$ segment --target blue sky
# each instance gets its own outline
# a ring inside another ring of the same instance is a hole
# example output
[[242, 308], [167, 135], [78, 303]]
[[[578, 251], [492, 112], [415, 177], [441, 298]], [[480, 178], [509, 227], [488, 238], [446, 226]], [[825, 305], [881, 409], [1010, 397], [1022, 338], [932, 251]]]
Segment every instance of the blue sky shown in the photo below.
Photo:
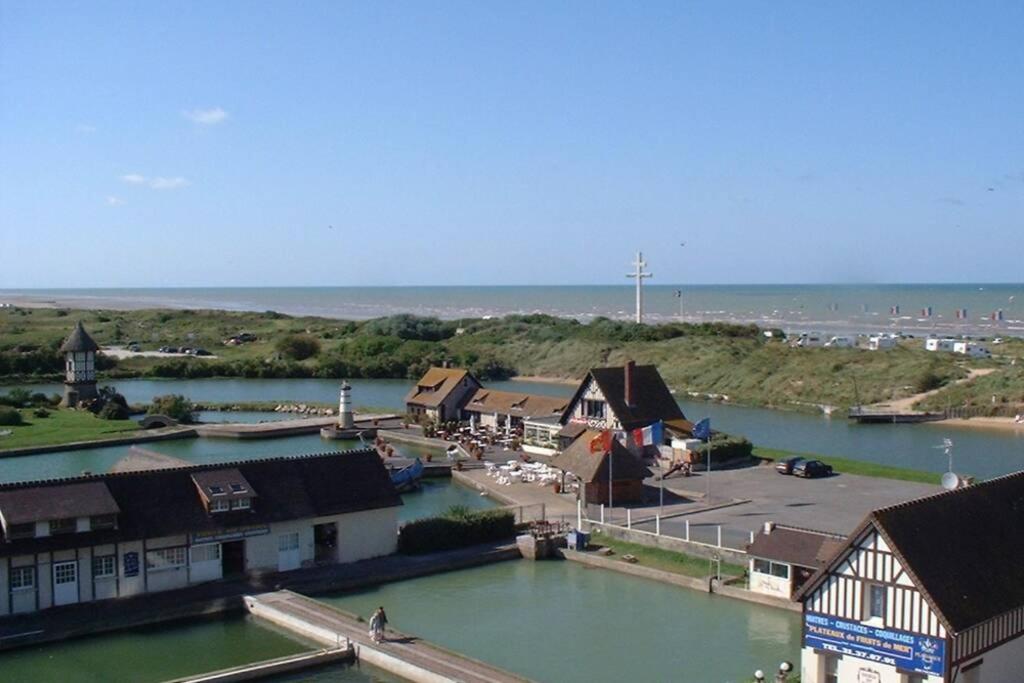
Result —
[[135, 286], [623, 283], [632, 250], [643, 248], [660, 283], [972, 281], [1021, 281], [1024, 235], [1024, 3], [718, 3], [243, 2], [55, 3], [0, 1], [0, 288]]

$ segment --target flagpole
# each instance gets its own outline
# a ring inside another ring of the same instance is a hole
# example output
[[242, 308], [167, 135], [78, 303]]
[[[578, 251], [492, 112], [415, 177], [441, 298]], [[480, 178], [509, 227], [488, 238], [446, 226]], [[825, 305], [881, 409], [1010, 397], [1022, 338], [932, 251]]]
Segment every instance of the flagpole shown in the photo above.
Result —
[[[613, 517], [614, 512], [613, 505], [613, 458], [611, 441], [609, 441], [608, 454], [609, 468], [609, 507], [610, 517]], [[611, 435], [611, 440], [614, 440], [614, 433], [610, 431]]]
[[707, 473], [706, 492], [706, 504], [710, 502], [710, 486], [711, 464], [711, 436], [709, 431], [707, 444], [707, 465], [706, 469]]

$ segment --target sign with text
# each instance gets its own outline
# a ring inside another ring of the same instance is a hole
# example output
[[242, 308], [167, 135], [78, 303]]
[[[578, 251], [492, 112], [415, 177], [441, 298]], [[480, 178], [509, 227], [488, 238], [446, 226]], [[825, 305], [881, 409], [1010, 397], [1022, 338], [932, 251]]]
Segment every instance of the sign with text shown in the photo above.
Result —
[[221, 530], [216, 530], [192, 533], [191, 540], [192, 545], [237, 540], [250, 537], [264, 535], [270, 532], [269, 526], [262, 525], [256, 526], [254, 525]]
[[139, 575], [139, 552], [127, 552], [123, 554], [124, 576], [127, 577], [134, 577]]
[[810, 647], [897, 667], [904, 671], [942, 676], [945, 671], [945, 640], [891, 629], [880, 628], [816, 613], [804, 613], [804, 645]]

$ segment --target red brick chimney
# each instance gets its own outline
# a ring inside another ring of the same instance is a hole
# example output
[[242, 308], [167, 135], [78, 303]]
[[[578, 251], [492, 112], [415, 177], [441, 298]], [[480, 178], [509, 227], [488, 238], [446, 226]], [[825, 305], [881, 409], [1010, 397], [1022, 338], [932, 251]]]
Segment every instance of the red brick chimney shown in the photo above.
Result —
[[624, 367], [624, 399], [627, 406], [631, 407], [635, 407], [635, 390], [634, 386], [635, 364], [633, 360], [628, 360]]

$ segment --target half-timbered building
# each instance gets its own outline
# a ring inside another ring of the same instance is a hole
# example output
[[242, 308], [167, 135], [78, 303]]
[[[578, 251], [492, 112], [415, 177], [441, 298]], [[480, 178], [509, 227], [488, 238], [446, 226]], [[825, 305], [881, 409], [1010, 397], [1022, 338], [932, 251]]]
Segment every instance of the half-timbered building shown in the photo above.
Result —
[[803, 602], [802, 683], [997, 683], [1024, 680], [1024, 530], [1024, 475], [1023, 471], [964, 489], [949, 491], [872, 512], [796, 597]]

